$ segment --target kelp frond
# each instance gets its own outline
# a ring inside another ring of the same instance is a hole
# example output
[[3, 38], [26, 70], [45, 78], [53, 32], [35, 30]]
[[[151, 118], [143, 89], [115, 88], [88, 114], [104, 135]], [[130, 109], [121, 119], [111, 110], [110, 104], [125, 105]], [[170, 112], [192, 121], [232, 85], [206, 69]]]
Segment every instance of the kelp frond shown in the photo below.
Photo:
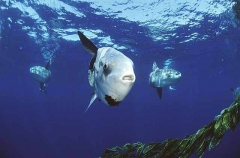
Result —
[[181, 139], [168, 139], [163, 142], [153, 142], [145, 144], [139, 142], [132, 144], [127, 143], [122, 147], [115, 147], [106, 149], [101, 158], [135, 158], [133, 157], [142, 158], [186, 158], [195, 153], [198, 153], [198, 157], [201, 158], [207, 148], [210, 150], [214, 148], [219, 144], [225, 133], [229, 128], [232, 132], [234, 130], [239, 122], [240, 114], [239, 116], [240, 104], [240, 94], [235, 101], [227, 108], [221, 111], [220, 115], [216, 116], [214, 120], [209, 124], [200, 129], [194, 134], [186, 136]]

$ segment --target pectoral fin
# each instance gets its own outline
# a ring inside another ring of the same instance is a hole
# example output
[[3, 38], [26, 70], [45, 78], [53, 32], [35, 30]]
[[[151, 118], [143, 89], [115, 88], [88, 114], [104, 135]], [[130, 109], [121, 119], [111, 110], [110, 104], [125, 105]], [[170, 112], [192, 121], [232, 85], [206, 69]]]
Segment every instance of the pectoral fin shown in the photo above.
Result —
[[92, 96], [91, 100], [85, 112], [85, 114], [90, 107], [94, 101], [97, 97], [98, 96], [94, 93]]
[[157, 92], [160, 99], [162, 98], [162, 88], [160, 87], [161, 88], [157, 88]]

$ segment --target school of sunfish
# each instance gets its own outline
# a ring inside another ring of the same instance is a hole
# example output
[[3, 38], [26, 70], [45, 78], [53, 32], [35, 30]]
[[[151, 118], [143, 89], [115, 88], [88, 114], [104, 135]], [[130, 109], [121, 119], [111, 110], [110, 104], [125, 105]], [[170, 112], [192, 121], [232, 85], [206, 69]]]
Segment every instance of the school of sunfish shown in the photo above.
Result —
[[[133, 61], [121, 52], [111, 47], [103, 47], [99, 48], [81, 32], [78, 30], [78, 35], [81, 42], [86, 51], [93, 55], [90, 61], [88, 71], [88, 78], [90, 86], [93, 88], [93, 93], [91, 99], [87, 108], [85, 112], [86, 112], [97, 98], [105, 104], [111, 106], [116, 106], [120, 104], [129, 93], [133, 86], [136, 80], [136, 77], [134, 71], [134, 65]], [[149, 84], [153, 87], [157, 89], [158, 95], [161, 100], [162, 96], [162, 90], [164, 87], [168, 87], [178, 83], [181, 77], [181, 73], [179, 71], [172, 69], [159, 69], [155, 61], [153, 61], [152, 71], [149, 75]], [[36, 66], [30, 68], [30, 73], [33, 79], [40, 84], [40, 91], [46, 92], [45, 88], [51, 77], [51, 72], [49, 69], [51, 63], [50, 59], [45, 66], [46, 67]]]

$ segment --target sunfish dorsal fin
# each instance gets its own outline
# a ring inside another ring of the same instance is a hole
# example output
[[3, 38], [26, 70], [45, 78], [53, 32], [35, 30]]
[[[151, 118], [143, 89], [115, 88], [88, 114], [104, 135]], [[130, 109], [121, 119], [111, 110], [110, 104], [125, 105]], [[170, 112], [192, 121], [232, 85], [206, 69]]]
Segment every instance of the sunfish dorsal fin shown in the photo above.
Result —
[[97, 97], [98, 96], [94, 93], [92, 96], [91, 100], [85, 112], [86, 113], [88, 109], [89, 109], [91, 105]]
[[82, 44], [87, 51], [94, 55], [98, 53], [97, 52], [98, 48], [87, 38], [84, 34], [79, 31], [78, 30], [78, 34]]
[[158, 95], [161, 100], [162, 97], [162, 88], [160, 87], [157, 88]]
[[152, 70], [155, 71], [158, 67], [155, 61], [153, 63]]
[[45, 66], [45, 69], [48, 70], [49, 70], [50, 65], [51, 63], [51, 59], [50, 59]]

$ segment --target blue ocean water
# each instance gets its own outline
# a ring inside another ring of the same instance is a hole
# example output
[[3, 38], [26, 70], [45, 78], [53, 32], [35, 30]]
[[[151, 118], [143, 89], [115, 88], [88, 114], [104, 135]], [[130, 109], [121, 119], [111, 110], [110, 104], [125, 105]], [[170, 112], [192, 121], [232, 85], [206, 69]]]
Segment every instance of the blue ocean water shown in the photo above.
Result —
[[[122, 146], [126, 143], [146, 142], [160, 142], [170, 138], [182, 138], [186, 135], [195, 133], [198, 129], [211, 122], [221, 111], [233, 102], [231, 87], [235, 88], [240, 86], [240, 75], [238, 71], [240, 67], [240, 36], [239, 21], [235, 16], [232, 6], [237, 2], [222, 0], [184, 0], [180, 1], [172, 0], [153, 0], [136, 2], [129, 0], [107, 1], [85, 0], [81, 1], [75, 0], [1, 0], [0, 5], [0, 85], [0, 157], [17, 158], [53, 158], [78, 157], [91, 158], [100, 157], [107, 147]], [[108, 46], [116, 48], [133, 60], [136, 78], [134, 86], [123, 102], [117, 107], [109, 107], [101, 102], [96, 100], [86, 114], [84, 112], [88, 105], [93, 91], [88, 82], [87, 72], [91, 56], [83, 47], [78, 38], [77, 31], [81, 31], [99, 47]], [[149, 74], [154, 60], [160, 68], [169, 67], [182, 72], [182, 80], [171, 89], [163, 88], [163, 99], [159, 99], [156, 91], [148, 83]], [[227, 157], [236, 158], [240, 156], [239, 145], [240, 145], [239, 126], [232, 132], [227, 132], [220, 144], [214, 149], [205, 153], [204, 157], [210, 158], [214, 157], [223, 158]], [[46, 89], [47, 95], [39, 91], [39, 84], [33, 81], [29, 73], [29, 68], [37, 65], [44, 66], [50, 58], [54, 59], [50, 68], [53, 76]]]

